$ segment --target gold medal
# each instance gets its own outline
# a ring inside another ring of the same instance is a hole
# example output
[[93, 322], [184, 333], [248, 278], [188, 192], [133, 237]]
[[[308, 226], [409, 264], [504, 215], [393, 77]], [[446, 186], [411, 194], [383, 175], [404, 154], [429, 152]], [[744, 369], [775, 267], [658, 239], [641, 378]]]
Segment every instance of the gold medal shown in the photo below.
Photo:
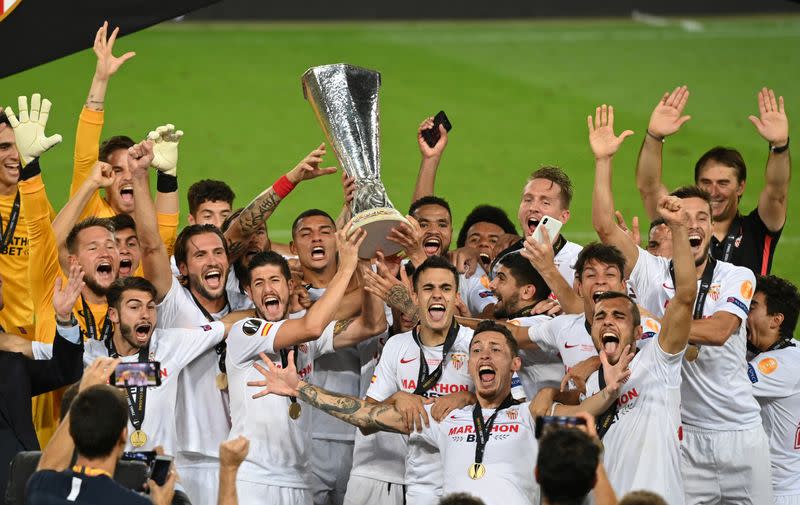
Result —
[[699, 354], [700, 347], [694, 344], [689, 344], [685, 352], [684, 357], [687, 361], [692, 362], [696, 360]]
[[217, 389], [222, 390], [224, 390], [228, 388], [228, 383], [227, 374], [222, 372], [221, 372], [216, 375], [216, 376], [215, 380]]
[[138, 448], [144, 446], [147, 442], [147, 435], [141, 430], [135, 430], [130, 436], [130, 441], [133, 446]]
[[481, 479], [484, 475], [486, 471], [485, 466], [481, 463], [474, 463], [469, 466], [468, 473], [469, 477], [474, 480]]
[[296, 420], [300, 417], [301, 413], [301, 408], [300, 404], [296, 402], [292, 402], [289, 407], [289, 416], [294, 420]]

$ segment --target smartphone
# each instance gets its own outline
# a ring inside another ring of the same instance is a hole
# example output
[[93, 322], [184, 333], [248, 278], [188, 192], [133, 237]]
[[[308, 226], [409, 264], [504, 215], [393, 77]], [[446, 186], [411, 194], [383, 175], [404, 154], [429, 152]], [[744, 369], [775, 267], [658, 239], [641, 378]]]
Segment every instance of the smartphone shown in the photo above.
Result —
[[160, 362], [156, 361], [146, 362], [122, 363], [118, 364], [110, 378], [110, 384], [119, 387], [153, 387], [161, 385]]
[[421, 133], [424, 139], [429, 146], [429, 147], [433, 148], [440, 139], [439, 125], [443, 126], [448, 133], [451, 130], [452, 126], [444, 111], [440, 111], [434, 118], [433, 128], [421, 131]]
[[155, 451], [133, 451], [131, 452], [127, 451], [122, 454], [121, 460], [130, 461], [140, 461], [146, 464], [150, 468], [156, 457]]
[[541, 230], [543, 226], [547, 231], [551, 243], [552, 243], [563, 225], [563, 223], [557, 219], [548, 216], [544, 216], [537, 226], [532, 235], [534, 240], [541, 244], [543, 242], [543, 238]]
[[538, 439], [545, 434], [553, 429], [575, 427], [581, 425], [585, 426], [586, 422], [583, 418], [568, 416], [537, 416], [535, 420], [535, 438]]
[[166, 481], [174, 458], [172, 456], [162, 455], [157, 455], [153, 463], [150, 478], [160, 486], [163, 486]]

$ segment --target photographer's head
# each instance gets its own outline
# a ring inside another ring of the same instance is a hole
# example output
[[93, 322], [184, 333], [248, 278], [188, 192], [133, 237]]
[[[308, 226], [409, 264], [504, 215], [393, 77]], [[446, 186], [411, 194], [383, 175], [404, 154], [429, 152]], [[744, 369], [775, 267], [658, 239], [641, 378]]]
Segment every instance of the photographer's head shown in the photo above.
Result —
[[126, 444], [128, 415], [125, 401], [116, 388], [105, 385], [97, 385], [88, 388], [77, 395], [73, 401], [69, 411], [70, 421], [70, 433], [79, 456], [89, 460], [98, 460], [110, 458], [117, 460], [124, 450]]
[[535, 477], [540, 486], [544, 505], [580, 505], [595, 485], [597, 468], [600, 461], [600, 449], [588, 434], [574, 428], [552, 430], [540, 439]]

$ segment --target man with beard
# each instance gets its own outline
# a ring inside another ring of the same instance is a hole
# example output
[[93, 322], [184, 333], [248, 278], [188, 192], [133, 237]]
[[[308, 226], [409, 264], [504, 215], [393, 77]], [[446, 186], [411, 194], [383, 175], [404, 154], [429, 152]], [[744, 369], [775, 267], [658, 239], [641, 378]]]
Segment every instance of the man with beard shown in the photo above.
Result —
[[478, 251], [482, 269], [487, 270], [494, 259], [495, 247], [500, 238], [505, 234], [516, 235], [516, 229], [506, 214], [501, 208], [489, 205], [479, 205], [468, 214], [461, 227], [457, 242], [457, 248], [469, 247]]
[[[682, 466], [686, 501], [690, 503], [770, 503], [772, 499], [769, 470], [769, 448], [751, 383], [741, 371], [746, 369], [745, 351], [746, 347], [745, 325], [756, 279], [749, 269], [714, 259], [709, 253], [713, 229], [713, 214], [708, 193], [698, 187], [683, 187], [671, 194], [681, 199], [683, 208], [689, 214], [688, 235], [695, 264], [698, 290], [689, 337], [690, 346], [682, 367], [681, 399], [683, 430]], [[613, 244], [624, 253], [631, 283], [641, 305], [659, 317], [675, 294], [672, 263], [668, 259], [656, 257], [641, 249], [618, 227], [613, 218], [614, 206], [611, 185], [611, 159], [625, 138], [633, 133], [629, 130], [616, 137], [613, 130], [613, 107], [597, 107], [594, 121], [588, 117], [590, 143], [594, 154], [596, 170], [592, 215], [594, 227], [603, 242]]]
[[[249, 381], [259, 378], [253, 366], [259, 358], [273, 366], [287, 366], [290, 354], [296, 359], [293, 363], [304, 377], [311, 380], [316, 372], [315, 359], [382, 333], [387, 329], [381, 299], [365, 293], [361, 314], [357, 318], [334, 321], [336, 307], [358, 265], [358, 247], [366, 235], [364, 230], [355, 230], [348, 239], [349, 225], [335, 235], [339, 254], [339, 267], [324, 293], [302, 317], [288, 320], [289, 302], [294, 286], [286, 259], [274, 252], [258, 253], [248, 266], [247, 293], [255, 303], [258, 319], [246, 319], [236, 323], [231, 333], [226, 360], [230, 378], [232, 428], [230, 438], [243, 435], [249, 439], [252, 449], [237, 475], [237, 489], [243, 503], [264, 502], [282, 504], [312, 504], [312, 481], [310, 472], [308, 439], [312, 429], [312, 416], [307, 412], [302, 412], [299, 403], [278, 398], [256, 401], [250, 397], [257, 391], [249, 386]], [[328, 458], [338, 457], [329, 453]], [[340, 465], [347, 462], [336, 460]]]
[[[710, 254], [716, 259], [746, 267], [758, 275], [769, 274], [776, 247], [786, 220], [791, 169], [789, 146], [789, 126], [782, 97], [777, 98], [772, 90], [765, 87], [758, 94], [759, 117], [751, 115], [749, 119], [770, 147], [765, 172], [765, 184], [759, 197], [757, 207], [747, 215], [740, 214], [739, 204], [745, 189], [747, 173], [743, 156], [735, 149], [716, 147], [703, 154], [696, 164], [694, 174], [695, 184], [709, 193], [711, 197], [713, 223], [713, 233], [711, 237]], [[680, 86], [671, 93], [665, 93], [652, 113], [639, 155], [636, 174], [639, 191], [650, 217], [656, 217], [655, 208], [659, 197], [669, 193], [661, 180], [663, 143], [668, 136], [675, 134], [690, 117], [682, 114], [689, 97], [687, 86]]]
[[[424, 441], [435, 449], [436, 466], [442, 468], [444, 493], [465, 492], [479, 497], [489, 505], [518, 505], [538, 502], [538, 488], [533, 478], [538, 445], [534, 436], [534, 416], [528, 403], [518, 404], [513, 401], [510, 391], [512, 373], [520, 368], [515, 340], [508, 330], [493, 321], [481, 323], [469, 341], [468, 373], [475, 385], [477, 400], [450, 412], [444, 419], [419, 427], [420, 433], [415, 433], [400, 409], [393, 405], [379, 404], [323, 390], [304, 381], [294, 366], [282, 369], [268, 362], [269, 370], [259, 369], [265, 379], [251, 384], [266, 387], [259, 395], [270, 393], [283, 396], [297, 396], [305, 402], [329, 414], [362, 428], [412, 434], [411, 439]], [[607, 386], [601, 394], [587, 400], [584, 406], [589, 412], [600, 413], [616, 400], [621, 385], [628, 376], [627, 357], [606, 369]], [[425, 412], [432, 411], [433, 406], [425, 406]]]
[[800, 294], [795, 286], [786, 280], [773, 276], [759, 277], [747, 321], [748, 350], [754, 355], [748, 366], [748, 375], [753, 385], [753, 393], [761, 407], [761, 416], [770, 441], [773, 492], [775, 496], [775, 504], [791, 504], [800, 502], [800, 478], [796, 470], [800, 461], [797, 425], [800, 418], [800, 385], [796, 372], [800, 363], [800, 350], [793, 336], [800, 311]]

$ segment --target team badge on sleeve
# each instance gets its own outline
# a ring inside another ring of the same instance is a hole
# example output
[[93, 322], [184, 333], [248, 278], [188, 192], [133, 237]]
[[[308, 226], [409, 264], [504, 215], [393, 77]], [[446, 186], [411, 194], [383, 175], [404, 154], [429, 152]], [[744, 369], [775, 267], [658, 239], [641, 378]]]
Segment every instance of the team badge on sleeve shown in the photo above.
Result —
[[753, 284], [749, 280], [744, 282], [743, 282], [740, 288], [740, 293], [743, 298], [747, 300], [751, 299], [753, 295]]
[[242, 330], [244, 334], [250, 336], [255, 335], [258, 331], [261, 325], [261, 321], [256, 319], [249, 319], [243, 323]]
[[758, 377], [756, 372], [752, 364], [748, 363], [748, 376], [752, 384], [758, 382]]
[[763, 374], [768, 375], [774, 372], [778, 367], [778, 363], [776, 359], [769, 357], [761, 360], [758, 364], [758, 368]]

